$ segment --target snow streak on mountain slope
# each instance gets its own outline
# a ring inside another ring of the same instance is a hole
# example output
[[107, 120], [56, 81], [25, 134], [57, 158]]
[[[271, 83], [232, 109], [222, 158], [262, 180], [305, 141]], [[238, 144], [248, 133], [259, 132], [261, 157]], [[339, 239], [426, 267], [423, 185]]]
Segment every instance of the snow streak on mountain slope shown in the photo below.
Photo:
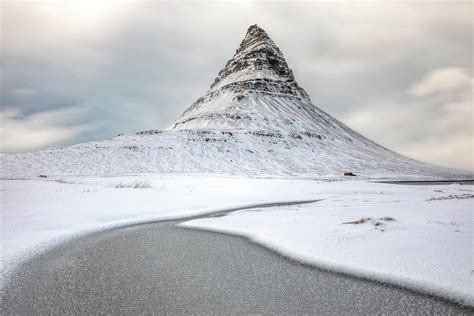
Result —
[[395, 153], [371, 141], [352, 130], [312, 104], [308, 95], [297, 83], [280, 50], [262, 29], [255, 25], [250, 27], [244, 39], [233, 57], [220, 72], [207, 94], [200, 98], [165, 131], [147, 131], [132, 135], [123, 135], [113, 139], [30, 153], [2, 156], [1, 175], [8, 178], [36, 176], [40, 174], [53, 175], [116, 175], [163, 172], [195, 172], [226, 173], [257, 176], [340, 176], [345, 172], [353, 172], [363, 177], [372, 178], [429, 178], [433, 179], [474, 178], [473, 173], [438, 167], [413, 160]]

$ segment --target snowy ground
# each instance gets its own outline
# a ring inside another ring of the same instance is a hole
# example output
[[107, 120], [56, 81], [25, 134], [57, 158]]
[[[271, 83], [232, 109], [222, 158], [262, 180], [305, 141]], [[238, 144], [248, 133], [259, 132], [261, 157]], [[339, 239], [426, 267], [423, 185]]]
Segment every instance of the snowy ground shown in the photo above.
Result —
[[420, 186], [391, 185], [357, 181], [341, 181], [329, 182], [288, 179], [251, 179], [222, 176], [190, 175], [147, 175], [134, 177], [88, 178], [49, 178], [33, 180], [1, 180], [1, 188], [3, 269], [7, 272], [24, 259], [63, 240], [85, 233], [111, 227], [162, 219], [180, 218], [232, 208], [272, 202], [321, 199], [313, 204], [238, 211], [223, 217], [192, 220], [180, 225], [243, 235], [288, 256], [327, 268], [400, 284], [434, 293], [473, 305], [473, 250], [472, 239], [473, 217], [473, 187], [460, 185]]

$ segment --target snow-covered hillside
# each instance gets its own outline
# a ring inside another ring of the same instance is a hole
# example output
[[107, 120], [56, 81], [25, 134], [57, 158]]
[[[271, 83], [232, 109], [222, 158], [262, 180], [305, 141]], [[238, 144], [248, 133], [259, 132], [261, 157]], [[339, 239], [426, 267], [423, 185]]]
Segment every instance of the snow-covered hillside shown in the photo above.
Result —
[[119, 136], [109, 140], [85, 143], [67, 147], [22, 154], [2, 155], [1, 178], [28, 178], [40, 175], [55, 176], [73, 175], [102, 176], [128, 175], [144, 173], [195, 172], [236, 174], [250, 176], [289, 177], [340, 177], [346, 172], [352, 172], [363, 178], [408, 179], [445, 179], [474, 178], [473, 173], [434, 166], [413, 160], [393, 152], [369, 140], [346, 126], [311, 103], [309, 96], [297, 83], [280, 50], [262, 29], [255, 25], [250, 27], [244, 39], [233, 57], [220, 72], [207, 94], [200, 98], [165, 131], [149, 131]]
[[205, 131], [182, 130], [157, 132], [152, 134], [124, 135], [110, 140], [85, 143], [67, 147], [30, 153], [2, 156], [2, 176], [9, 178], [26, 178], [40, 175], [55, 176], [107, 176], [149, 173], [196, 172], [244, 175], [254, 177], [264, 176], [273, 177], [281, 177], [300, 176], [304, 177], [339, 176], [346, 171], [351, 171], [362, 177], [375, 179], [390, 178], [420, 179], [441, 178], [468, 178], [470, 174], [429, 165], [403, 157], [375, 145], [350, 144], [336, 140], [327, 141], [309, 133], [285, 133], [278, 131]]

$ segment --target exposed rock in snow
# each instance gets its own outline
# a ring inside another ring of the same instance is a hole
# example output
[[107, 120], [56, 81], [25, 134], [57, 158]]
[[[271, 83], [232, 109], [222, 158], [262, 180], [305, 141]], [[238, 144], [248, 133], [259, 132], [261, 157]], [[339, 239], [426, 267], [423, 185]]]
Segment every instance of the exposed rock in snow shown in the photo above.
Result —
[[435, 179], [474, 178], [473, 173], [434, 166], [410, 159], [393, 152], [371, 141], [349, 128], [314, 105], [305, 91], [297, 83], [281, 52], [264, 30], [253, 24], [249, 29], [244, 39], [234, 55], [220, 72], [207, 93], [193, 104], [165, 131], [154, 130], [141, 132], [134, 135], [122, 135], [109, 140], [85, 143], [62, 148], [44, 150], [33, 153], [2, 155], [1, 176], [6, 178], [35, 177], [39, 175], [122, 175], [142, 173], [185, 172], [199, 172], [241, 174], [249, 176], [269, 176], [340, 177], [349, 171], [362, 178]]

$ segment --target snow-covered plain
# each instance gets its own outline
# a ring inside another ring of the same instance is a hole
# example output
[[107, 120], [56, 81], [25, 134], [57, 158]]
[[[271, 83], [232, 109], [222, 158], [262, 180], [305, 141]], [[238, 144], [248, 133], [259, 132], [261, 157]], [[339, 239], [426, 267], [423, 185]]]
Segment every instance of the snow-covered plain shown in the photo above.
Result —
[[[460, 185], [418, 186], [393, 185], [360, 181], [323, 181], [319, 180], [242, 178], [222, 175], [145, 175], [124, 177], [90, 178], [71, 177], [1, 181], [2, 231], [2, 261], [6, 276], [19, 263], [36, 253], [67, 239], [89, 232], [120, 226], [166, 219], [180, 218], [263, 203], [305, 200], [321, 200], [311, 204], [237, 211], [223, 217], [192, 220], [179, 225], [241, 235], [290, 257], [326, 268], [398, 284], [432, 293], [473, 305], [473, 254], [472, 239], [473, 217], [473, 187]], [[342, 224], [366, 218], [363, 223]]]

